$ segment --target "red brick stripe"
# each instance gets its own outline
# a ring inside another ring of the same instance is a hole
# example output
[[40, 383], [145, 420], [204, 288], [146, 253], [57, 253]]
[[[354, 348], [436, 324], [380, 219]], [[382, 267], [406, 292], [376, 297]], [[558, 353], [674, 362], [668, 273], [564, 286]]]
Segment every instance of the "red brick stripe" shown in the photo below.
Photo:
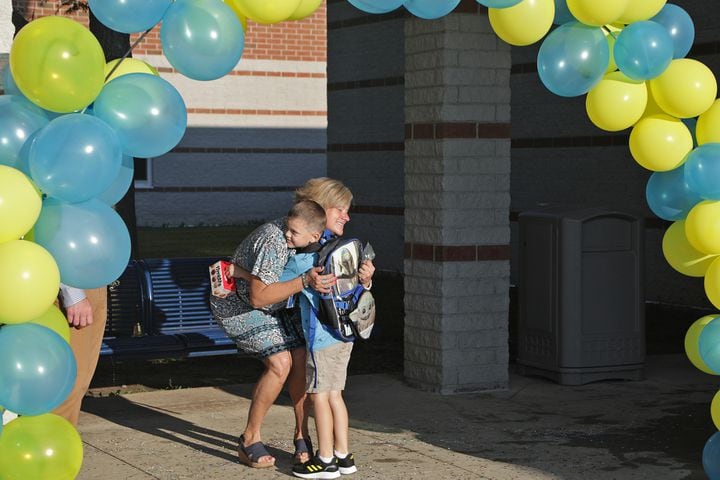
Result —
[[326, 147], [328, 152], [359, 152], [382, 151], [404, 151], [404, 143], [400, 142], [384, 142], [382, 143], [364, 143], [342, 144], [330, 144]]
[[584, 147], [621, 146], [627, 147], [629, 139], [629, 134], [603, 134], [605, 135], [564, 137], [546, 137], [524, 138], [515, 138], [511, 140], [511, 148], [519, 149], [530, 148], [561, 148]]
[[[225, 76], [248, 76], [271, 77], [307, 78], [325, 78], [328, 76], [324, 73], [304, 72], [272, 71], [263, 71], [241, 70], [233, 70]], [[177, 70], [171, 67], [154, 67], [159, 73], [179, 73]]]
[[511, 138], [511, 125], [508, 123], [498, 123], [448, 122], [446, 123], [432, 123], [410, 124], [405, 124], [405, 139], [464, 139], [489, 138]]
[[392, 77], [368, 79], [362, 80], [327, 83], [327, 90], [329, 91], [350, 90], [364, 88], [375, 88], [393, 86], [404, 85], [404, 76], [395, 76], [397, 77]]
[[142, 192], [171, 193], [200, 193], [235, 192], [254, 193], [263, 192], [261, 193], [274, 192], [291, 192], [296, 190], [297, 186], [164, 186], [156, 186], [154, 187], [138, 187], [135, 191]]
[[282, 116], [327, 116], [327, 111], [299, 110], [290, 110], [238, 109], [212, 108], [187, 108], [187, 113], [202, 114], [238, 115], [259, 115]]
[[441, 262], [464, 262], [510, 260], [510, 245], [463, 245], [459, 246], [441, 245], [417, 243], [405, 243], [404, 248], [404, 257], [408, 259]]
[[172, 150], [172, 153], [191, 153], [214, 154], [222, 153], [223, 154], [229, 153], [234, 154], [325, 154], [327, 150], [318, 148], [277, 148], [239, 147], [177, 147]]

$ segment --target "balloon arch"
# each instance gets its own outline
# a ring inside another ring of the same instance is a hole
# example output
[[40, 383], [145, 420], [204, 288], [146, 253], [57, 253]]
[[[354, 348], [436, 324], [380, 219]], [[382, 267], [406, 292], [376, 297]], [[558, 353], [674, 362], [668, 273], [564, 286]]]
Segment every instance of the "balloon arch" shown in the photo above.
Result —
[[[73, 425], [50, 412], [64, 401], [75, 381], [76, 364], [68, 342], [68, 325], [61, 312], [53, 305], [60, 282], [83, 289], [105, 286], [123, 273], [131, 252], [127, 228], [112, 207], [127, 191], [132, 180], [132, 157], [157, 157], [175, 148], [188, 125], [185, 104], [177, 90], [146, 63], [129, 57], [107, 63], [97, 39], [82, 25], [65, 17], [49, 16], [32, 21], [19, 32], [11, 47], [9, 67], [3, 72], [6, 95], [0, 96], [0, 379], [0, 405], [22, 415], [0, 431], [0, 477], [7, 479], [76, 478], [82, 463], [82, 442]], [[706, 296], [720, 310], [720, 106], [715, 75], [702, 62], [685, 58], [694, 42], [694, 23], [684, 8], [659, 0], [476, 0], [488, 10], [491, 28], [506, 43], [519, 47], [542, 41], [536, 58], [540, 82], [554, 94], [565, 97], [586, 96], [586, 113], [595, 127], [612, 132], [630, 128], [629, 149], [636, 163], [653, 172], [646, 185], [646, 200], [655, 215], [672, 222], [661, 243], [666, 261], [681, 274], [704, 278]], [[88, 0], [91, 11], [106, 27], [122, 33], [148, 32], [162, 20], [160, 35], [164, 56], [179, 73], [196, 80], [214, 80], [231, 72], [242, 56], [247, 19], [266, 24], [303, 19], [317, 10], [323, 0]], [[685, 335], [685, 352], [693, 365], [707, 374], [720, 375], [720, 314], [698, 318]], [[386, 13], [402, 7], [418, 18], [430, 20], [452, 13], [461, 0], [347, 0], [355, 7], [370, 14]], [[713, 434], [703, 449], [703, 467], [710, 478], [720, 478], [720, 432]], [[714, 424], [720, 430], [720, 392], [709, 405]]]

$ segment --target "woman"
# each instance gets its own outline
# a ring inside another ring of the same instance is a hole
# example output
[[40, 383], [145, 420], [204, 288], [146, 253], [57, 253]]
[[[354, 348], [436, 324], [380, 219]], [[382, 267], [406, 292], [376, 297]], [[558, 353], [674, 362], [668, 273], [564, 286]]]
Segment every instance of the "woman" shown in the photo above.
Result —
[[[301, 463], [309, 460], [312, 450], [308, 429], [308, 417], [305, 408], [305, 348], [299, 319], [284, 307], [287, 299], [308, 285], [321, 293], [329, 293], [336, 280], [333, 274], [321, 275], [322, 267], [309, 270], [304, 278], [300, 277], [284, 282], [278, 282], [285, 264], [294, 251], [288, 250], [283, 231], [284, 221], [280, 219], [263, 225], [254, 231], [236, 251], [232, 259], [236, 276], [248, 280], [237, 283], [237, 294], [223, 299], [211, 296], [211, 306], [216, 320], [229, 336], [235, 340], [240, 350], [258, 358], [264, 363], [265, 368], [254, 389], [245, 429], [239, 440], [238, 451], [241, 462], [255, 468], [273, 467], [275, 460], [261, 442], [261, 426], [267, 412], [281, 391], [286, 379], [294, 410], [296, 423], [294, 432], [295, 460]], [[350, 220], [348, 212], [352, 199], [351, 191], [340, 181], [322, 177], [309, 180], [295, 192], [295, 201], [312, 200], [321, 205], [326, 212], [326, 228], [334, 235], [341, 236], [344, 232], [344, 226]], [[360, 282], [370, 287], [375, 268], [371, 262], [365, 262], [359, 269]]]

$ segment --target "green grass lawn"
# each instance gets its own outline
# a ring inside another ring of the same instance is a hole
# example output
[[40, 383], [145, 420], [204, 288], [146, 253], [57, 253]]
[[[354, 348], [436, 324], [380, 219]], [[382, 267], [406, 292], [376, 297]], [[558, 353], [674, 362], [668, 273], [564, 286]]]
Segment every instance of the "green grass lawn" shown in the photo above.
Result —
[[138, 257], [143, 258], [211, 257], [231, 256], [238, 244], [260, 224], [249, 224], [236, 226], [159, 228], [143, 227], [138, 228]]

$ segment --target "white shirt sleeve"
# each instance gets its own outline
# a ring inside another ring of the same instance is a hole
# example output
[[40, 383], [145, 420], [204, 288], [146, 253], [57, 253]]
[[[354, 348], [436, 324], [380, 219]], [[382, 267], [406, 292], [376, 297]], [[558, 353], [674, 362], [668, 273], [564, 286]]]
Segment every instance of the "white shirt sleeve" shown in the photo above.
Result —
[[62, 305], [66, 308], [75, 304], [85, 299], [86, 297], [84, 290], [69, 286], [60, 283], [60, 294], [62, 301]]

